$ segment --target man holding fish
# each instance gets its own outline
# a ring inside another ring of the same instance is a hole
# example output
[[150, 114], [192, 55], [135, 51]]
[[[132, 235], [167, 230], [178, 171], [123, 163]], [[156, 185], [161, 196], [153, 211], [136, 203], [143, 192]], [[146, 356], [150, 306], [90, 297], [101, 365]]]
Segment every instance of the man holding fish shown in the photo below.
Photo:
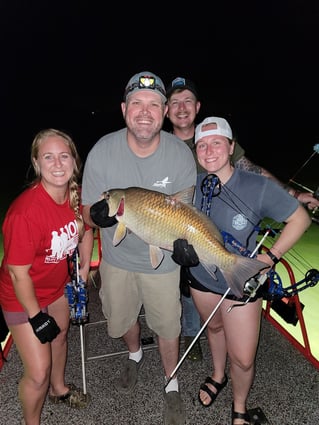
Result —
[[[127, 346], [129, 354], [119, 378], [114, 384], [119, 393], [129, 393], [133, 391], [137, 381], [139, 371], [145, 359], [141, 345], [138, 317], [143, 304], [147, 326], [157, 334], [159, 350], [166, 379], [170, 376], [178, 362], [181, 309], [179, 283], [179, 266], [172, 260], [170, 252], [166, 252], [162, 258], [158, 249], [150, 246], [131, 231], [117, 225], [117, 219], [108, 217], [107, 203], [102, 200], [102, 206], [105, 210], [105, 220], [99, 221], [94, 214], [97, 202], [105, 191], [116, 188], [138, 187], [169, 195], [186, 190], [191, 201], [196, 180], [196, 164], [190, 149], [177, 137], [161, 129], [167, 112], [165, 87], [161, 79], [150, 71], [136, 73], [128, 82], [121, 107], [126, 127], [103, 137], [96, 143], [88, 154], [84, 169], [82, 187], [83, 216], [86, 222], [95, 227], [101, 226], [102, 252], [102, 259], [100, 267], [101, 281], [100, 295], [103, 313], [107, 320], [109, 335], [114, 338], [122, 337]], [[185, 410], [180, 394], [176, 375], [165, 388], [163, 421], [165, 425], [183, 425], [185, 421]], [[125, 214], [125, 204], [120, 203], [117, 215]], [[139, 199], [134, 199], [138, 206]], [[90, 214], [90, 208], [95, 205]]]
[[[213, 220], [218, 229], [234, 237], [249, 253], [255, 250], [259, 223], [266, 217], [285, 224], [279, 236], [269, 251], [258, 254], [257, 259], [271, 267], [296, 243], [310, 225], [311, 221], [308, 213], [298, 200], [289, 195], [287, 191], [267, 177], [241, 170], [233, 166], [230, 159], [235, 147], [232, 131], [227, 121], [219, 117], [208, 117], [195, 128], [195, 143], [198, 162], [207, 171], [198, 175], [195, 199], [195, 206]], [[231, 287], [232, 291], [226, 294], [230, 283], [220, 267], [216, 272], [216, 280], [212, 279], [209, 271], [202, 262], [198, 266], [190, 267], [190, 277], [191, 295], [204, 323], [217, 306], [216, 313], [207, 324], [207, 336], [212, 355], [213, 370], [212, 375], [207, 377], [201, 386], [198, 394], [199, 402], [206, 408], [212, 405], [220, 392], [227, 384], [228, 378], [226, 373], [227, 355], [229, 359], [229, 369], [233, 391], [232, 418], [232, 425], [249, 425], [250, 420], [246, 404], [255, 373], [255, 359], [258, 342], [262, 304], [262, 298], [257, 296], [247, 300], [247, 296], [242, 298], [235, 292], [239, 287]], [[184, 257], [186, 250], [193, 263], [197, 249], [188, 248], [181, 242], [180, 255], [177, 249], [174, 253], [175, 257]], [[219, 181], [212, 193], [212, 176]], [[201, 261], [201, 252], [196, 253]], [[227, 250], [234, 250], [229, 244]], [[191, 265], [184, 261], [184, 266]], [[225, 299], [220, 304], [223, 295]]]

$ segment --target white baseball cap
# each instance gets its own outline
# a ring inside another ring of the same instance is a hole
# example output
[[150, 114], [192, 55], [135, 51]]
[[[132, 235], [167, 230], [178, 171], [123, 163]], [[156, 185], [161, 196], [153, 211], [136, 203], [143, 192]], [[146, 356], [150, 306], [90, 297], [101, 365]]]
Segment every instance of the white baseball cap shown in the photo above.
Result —
[[[196, 126], [195, 135], [195, 144], [202, 138], [206, 136], [215, 135], [223, 136], [232, 139], [233, 137], [231, 128], [228, 122], [224, 118], [218, 117], [209, 117], [205, 119], [200, 123]], [[204, 128], [207, 127], [207, 129]]]

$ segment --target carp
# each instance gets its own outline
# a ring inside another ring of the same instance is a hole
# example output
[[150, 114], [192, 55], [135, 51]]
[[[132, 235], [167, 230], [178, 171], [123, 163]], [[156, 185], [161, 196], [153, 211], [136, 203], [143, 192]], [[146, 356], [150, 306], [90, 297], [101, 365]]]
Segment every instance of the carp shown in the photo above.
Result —
[[242, 297], [245, 282], [269, 265], [258, 260], [228, 252], [224, 246], [223, 239], [218, 229], [211, 219], [192, 205], [193, 188], [188, 189], [171, 195], [164, 194], [156, 191], [135, 187], [131, 187], [124, 189], [112, 189], [105, 193], [109, 209], [109, 216], [115, 216], [118, 222], [113, 239], [113, 245], [117, 246], [125, 237], [128, 231], [132, 232], [149, 245], [151, 266], [155, 269], [159, 266], [164, 256], [162, 249], [172, 251], [175, 239], [186, 239], [194, 248], [201, 263], [212, 277], [216, 279], [215, 272], [217, 266], [223, 274], [228, 285], [234, 294], [238, 297]]

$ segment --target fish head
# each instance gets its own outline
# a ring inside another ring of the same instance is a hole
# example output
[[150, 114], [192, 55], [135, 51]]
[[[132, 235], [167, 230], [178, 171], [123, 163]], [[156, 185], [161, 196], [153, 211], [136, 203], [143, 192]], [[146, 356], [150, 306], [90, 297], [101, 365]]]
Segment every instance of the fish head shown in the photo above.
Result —
[[125, 198], [125, 191], [122, 189], [110, 189], [106, 194], [106, 199], [109, 209], [109, 214], [108, 212], [109, 217], [115, 216], [119, 217], [123, 216], [124, 212]]

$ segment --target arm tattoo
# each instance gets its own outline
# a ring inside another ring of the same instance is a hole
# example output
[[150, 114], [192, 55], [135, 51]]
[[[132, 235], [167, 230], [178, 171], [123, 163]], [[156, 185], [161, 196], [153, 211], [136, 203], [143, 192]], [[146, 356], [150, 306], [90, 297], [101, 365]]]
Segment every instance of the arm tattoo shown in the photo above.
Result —
[[234, 163], [235, 167], [246, 171], [253, 172], [257, 174], [262, 174], [262, 167], [259, 166], [253, 163], [248, 159], [244, 156]]

